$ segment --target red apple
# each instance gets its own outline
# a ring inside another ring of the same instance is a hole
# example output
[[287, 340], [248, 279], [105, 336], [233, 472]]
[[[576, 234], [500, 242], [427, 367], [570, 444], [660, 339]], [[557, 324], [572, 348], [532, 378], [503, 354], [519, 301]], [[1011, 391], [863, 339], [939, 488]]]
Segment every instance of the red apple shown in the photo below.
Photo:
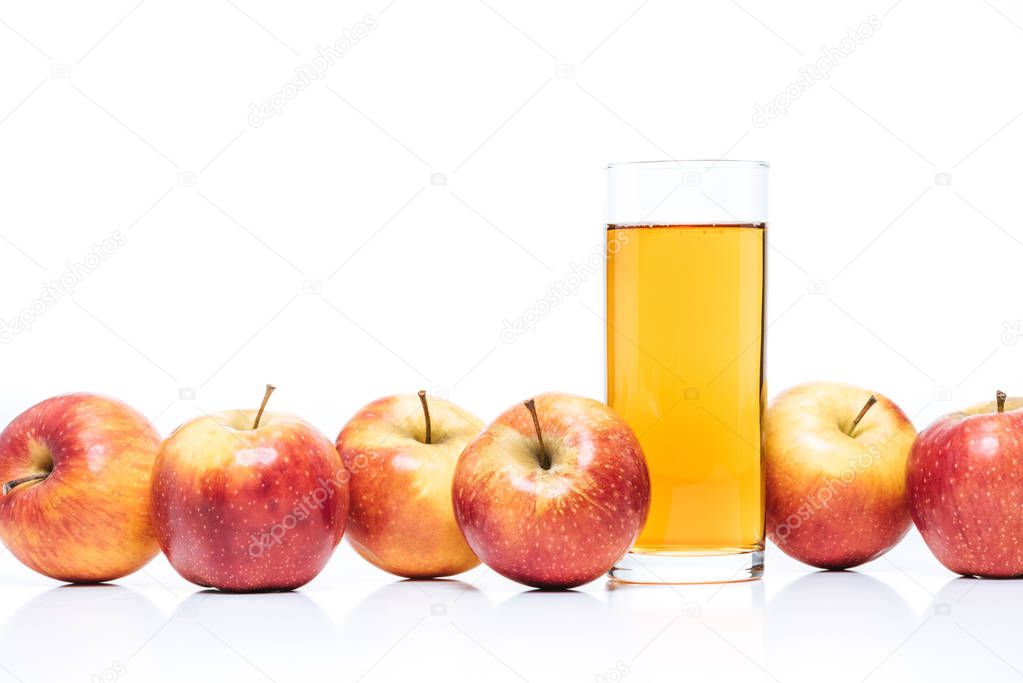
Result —
[[910, 519], [905, 487], [906, 460], [916, 432], [908, 417], [892, 402], [880, 394], [844, 384], [817, 382], [792, 387], [776, 397], [767, 410], [765, 435], [766, 519], [768, 538], [789, 555], [805, 563], [825, 569], [847, 569], [875, 559], [895, 545], [909, 529]]
[[21, 561], [34, 570], [63, 582], [86, 583], [114, 580], [142, 568], [159, 550], [149, 518], [150, 472], [160, 441], [158, 433], [142, 415], [120, 401], [94, 394], [80, 393], [54, 397], [39, 403], [15, 418], [0, 436], [0, 481], [5, 482], [0, 500], [0, 540]]
[[907, 467], [907, 484], [912, 518], [929, 548], [944, 566], [959, 574], [998, 578], [1023, 576], [1023, 398], [1007, 398], [999, 391], [996, 400], [941, 417], [919, 434], [912, 448]]
[[198, 585], [236, 592], [291, 590], [311, 581], [327, 562], [344, 533], [348, 506], [348, 475], [333, 444], [322, 433], [295, 416], [262, 413], [273, 387], [268, 386], [260, 411], [243, 410], [227, 411], [198, 418], [179, 427], [161, 446], [153, 469], [152, 516], [157, 538], [171, 565], [186, 579]]
[[346, 467], [351, 474], [348, 540], [361, 556], [385, 571], [408, 578], [433, 578], [461, 573], [479, 564], [456, 523], [452, 503], [452, 484], [455, 467], [463, 448], [482, 429], [482, 421], [451, 403], [437, 398], [427, 400], [425, 391], [418, 395], [402, 395], [383, 398], [366, 405], [346, 424], [338, 437], [336, 445]]
[[604, 574], [630, 549], [645, 521], [650, 501], [650, 480], [640, 444], [629, 426], [607, 405], [587, 398], [551, 393], [506, 410], [465, 449], [455, 471], [453, 490], [456, 519], [470, 547], [486, 565], [508, 578], [538, 588], [571, 588], [591, 581]]

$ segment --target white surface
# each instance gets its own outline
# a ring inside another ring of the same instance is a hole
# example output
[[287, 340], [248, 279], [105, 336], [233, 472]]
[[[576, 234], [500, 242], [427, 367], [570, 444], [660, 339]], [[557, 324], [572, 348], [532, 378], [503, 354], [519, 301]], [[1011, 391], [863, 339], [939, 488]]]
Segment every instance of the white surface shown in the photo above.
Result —
[[[771, 161], [768, 377], [770, 393], [811, 378], [849, 380], [889, 395], [921, 426], [954, 407], [990, 398], [996, 387], [1019, 395], [1023, 320], [1015, 278], [1023, 251], [1018, 189], [1021, 185], [1023, 10], [1008, 1], [815, 3], [689, 2], [514, 3], [501, 1], [300, 3], [130, 0], [108, 3], [2, 3], [0, 21], [0, 319], [13, 319], [74, 262], [119, 230], [125, 241], [0, 348], [0, 421], [57, 392], [89, 389], [118, 396], [150, 415], [164, 434], [200, 412], [255, 405], [267, 380], [279, 385], [272, 408], [301, 414], [332, 436], [358, 407], [378, 395], [427, 387], [490, 419], [511, 403], [549, 388], [602, 396], [602, 276], [585, 265], [602, 250], [603, 167], [608, 161], [729, 156]], [[962, 676], [982, 670], [1007, 679], [1019, 670], [1018, 583], [969, 583], [944, 572], [912, 538], [862, 576], [816, 576], [772, 552], [764, 584], [724, 589], [688, 620], [675, 593], [609, 594], [596, 584], [577, 596], [532, 596], [486, 574], [456, 602], [451, 589], [394, 585], [345, 551], [320, 581], [298, 595], [208, 599], [189, 618], [174, 616], [192, 592], [159, 560], [150, 570], [170, 591], [143, 574], [124, 582], [124, 590], [61, 589], [4, 559], [2, 664], [25, 680], [99, 677], [119, 660], [125, 681], [242, 676], [295, 680], [317, 670], [334, 678], [463, 678], [590, 679], [626, 662], [629, 679], [763, 677], [761, 666], [783, 681], [882, 678]], [[371, 14], [377, 27], [264, 125], [249, 126], [250, 104], [266, 101], [325, 45]], [[873, 14], [881, 26], [762, 128], [753, 113]], [[547, 287], [582, 272], [579, 289], [537, 320], [534, 332], [503, 342], [504, 321], [531, 314]], [[930, 618], [935, 603], [952, 605], [950, 618]], [[451, 603], [446, 617], [428, 617], [434, 602]]]
[[918, 538], [911, 538], [892, 553], [857, 572], [814, 573], [770, 548], [764, 581], [704, 587], [631, 587], [610, 591], [603, 580], [567, 594], [531, 592], [480, 567], [446, 582], [401, 582], [369, 566], [344, 543], [323, 574], [301, 591], [288, 594], [230, 595], [202, 592], [178, 577], [162, 557], [115, 587], [62, 587], [23, 568], [6, 552], [0, 561], [4, 593], [0, 622], [0, 680], [247, 681], [305, 681], [326, 676], [333, 680], [583, 681], [654, 680], [848, 681], [973, 680], [982, 670], [986, 681], [1018, 681], [1023, 663], [1018, 644], [1018, 606], [1023, 598], [1023, 582], [956, 578], [928, 557]]

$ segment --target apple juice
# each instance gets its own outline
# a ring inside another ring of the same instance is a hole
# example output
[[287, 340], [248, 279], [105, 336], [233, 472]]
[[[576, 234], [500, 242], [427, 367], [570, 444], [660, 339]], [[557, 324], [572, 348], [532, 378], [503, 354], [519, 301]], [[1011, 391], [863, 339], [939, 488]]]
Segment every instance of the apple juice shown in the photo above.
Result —
[[765, 400], [763, 376], [763, 343], [765, 223], [696, 225], [608, 225], [607, 239], [607, 401], [635, 430], [646, 457], [651, 480], [651, 504], [647, 520], [633, 552], [674, 555], [711, 555], [757, 551], [763, 548], [765, 526], [761, 431]]

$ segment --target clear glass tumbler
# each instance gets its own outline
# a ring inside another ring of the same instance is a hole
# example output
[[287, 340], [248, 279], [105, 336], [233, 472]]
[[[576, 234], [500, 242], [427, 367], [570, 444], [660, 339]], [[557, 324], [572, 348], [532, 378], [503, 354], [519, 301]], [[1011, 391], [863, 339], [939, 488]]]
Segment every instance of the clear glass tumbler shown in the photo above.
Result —
[[634, 428], [643, 448], [651, 475], [652, 497], [648, 519], [633, 549], [609, 574], [616, 580], [641, 583], [698, 583], [749, 580], [762, 574], [765, 530], [764, 476], [761, 439], [765, 399], [764, 372], [764, 332], [767, 163], [719, 160], [625, 163], [608, 166], [606, 321], [607, 402]]

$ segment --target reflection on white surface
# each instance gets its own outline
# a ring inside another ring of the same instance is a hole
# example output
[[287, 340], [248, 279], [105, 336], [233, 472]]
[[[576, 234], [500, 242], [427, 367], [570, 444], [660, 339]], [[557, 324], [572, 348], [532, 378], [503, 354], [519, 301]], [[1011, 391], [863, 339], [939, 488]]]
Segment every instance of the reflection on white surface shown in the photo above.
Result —
[[347, 616], [344, 626], [345, 638], [364, 638], [375, 639], [384, 637], [404, 620], [411, 618], [415, 621], [428, 618], [458, 617], [471, 613], [487, 613], [491, 608], [491, 602], [488, 596], [470, 584], [456, 580], [414, 581], [397, 579], [372, 591], [360, 600]]
[[[625, 634], [623, 615], [608, 605], [600, 596], [581, 591], [549, 592], [526, 590], [502, 601], [490, 617], [476, 625], [473, 634], [490, 644], [496, 655], [525, 680], [565, 680], [579, 679], [594, 680], [595, 676], [618, 670], [620, 657], [615, 654]], [[554, 649], [551, 655], [540, 657], [522, 657], [519, 653], [535, 651], [540, 648]]]
[[983, 670], [985, 680], [1023, 680], [1023, 654], [1020, 647], [1020, 609], [1023, 604], [1023, 582], [1016, 580], [990, 580], [959, 577], [951, 579], [937, 591], [925, 615], [920, 628], [892, 658], [905, 670], [913, 669], [934, 679], [944, 678], [973, 679]]
[[621, 660], [637, 680], [676, 680], [680, 677], [704, 677], [716, 672], [730, 671], [755, 680], [759, 672], [737, 652], [743, 652], [759, 660], [763, 654], [764, 583], [759, 581], [715, 585], [661, 586], [606, 583], [608, 603], [624, 620], [624, 636], [617, 650]]
[[114, 585], [94, 586], [61, 586], [47, 590], [21, 603], [6, 620], [0, 631], [0, 681], [5, 672], [10, 680], [88, 680], [95, 676], [100, 680], [125, 675], [128, 665], [128, 655], [165, 622], [161, 611], [148, 599], [134, 590]]
[[137, 667], [159, 672], [159, 680], [176, 681], [190, 680], [196, 675], [195, 660], [204, 662], [202, 677], [211, 680], [250, 679], [290, 680], [311, 675], [331, 662], [327, 656], [333, 652], [337, 636], [333, 622], [326, 612], [313, 598], [300, 592], [255, 594], [242, 596], [203, 590], [188, 597], [177, 606], [163, 631], [132, 661]]
[[[852, 653], [885, 652], [895, 647], [917, 624], [917, 616], [899, 594], [888, 585], [870, 576], [853, 571], [835, 572], [816, 571], [802, 576], [788, 585], [769, 602], [765, 622], [766, 653], [765, 667], [781, 679], [811, 680], [825, 676], [834, 681], [860, 681], [870, 674], [880, 662], [881, 658], [859, 657]], [[798, 656], [800, 644], [813, 643], [814, 656]], [[842, 662], [841, 666], [822, 670], [821, 662]]]
[[955, 578], [922, 556], [897, 555], [855, 572], [817, 572], [774, 554], [764, 581], [713, 586], [632, 586], [598, 581], [568, 593], [532, 591], [480, 567], [452, 581], [402, 581], [372, 568], [343, 546], [322, 576], [298, 592], [275, 594], [233, 595], [200, 590], [178, 578], [162, 558], [118, 586], [50, 587], [7, 555], [0, 555], [0, 579], [7, 587], [0, 609], [0, 668], [0, 681], [234, 681], [303, 682], [318, 679], [361, 681], [595, 681], [613, 683], [636, 681], [896, 681], [960, 679], [1020, 680], [1023, 662], [1018, 642], [1018, 606], [1023, 603], [1023, 582]]

